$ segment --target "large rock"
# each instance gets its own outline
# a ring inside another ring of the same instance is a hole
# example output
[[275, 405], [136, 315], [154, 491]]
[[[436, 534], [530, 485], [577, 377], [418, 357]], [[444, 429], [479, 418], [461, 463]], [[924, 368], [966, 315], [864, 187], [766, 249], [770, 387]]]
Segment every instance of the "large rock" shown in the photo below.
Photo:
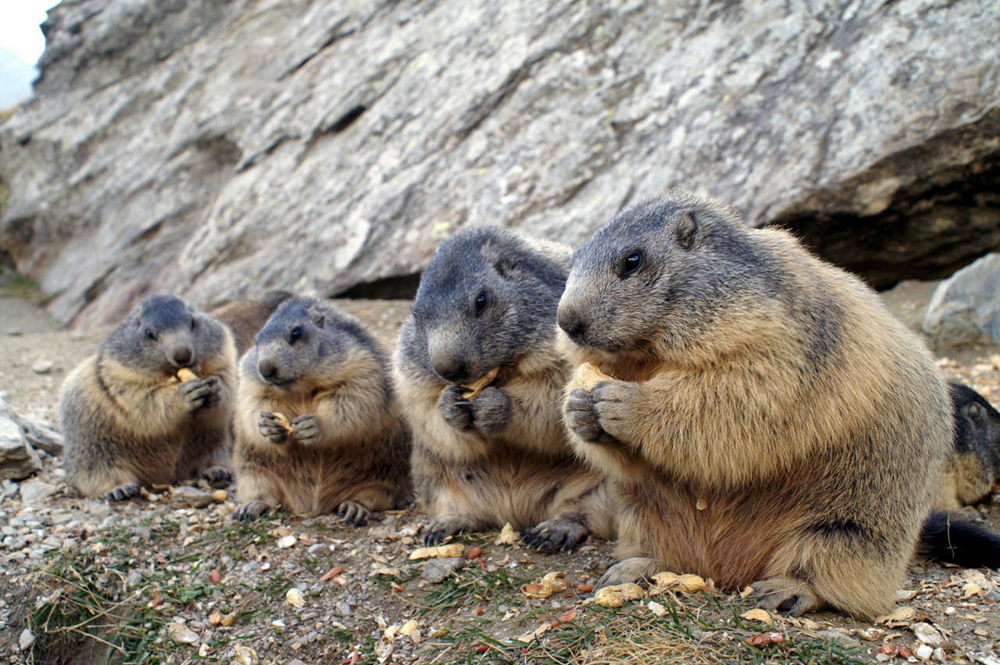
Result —
[[938, 352], [975, 344], [1000, 344], [1000, 253], [993, 253], [979, 259], [956, 273], [937, 287], [928, 307], [923, 327]]
[[175, 290], [202, 304], [271, 287], [291, 287], [326, 294], [381, 295], [410, 290], [438, 241], [466, 224], [496, 223], [577, 244], [629, 202], [678, 185], [731, 200], [755, 224], [777, 222], [793, 228], [821, 253], [883, 287], [903, 277], [940, 277], [1000, 244], [1000, 9], [991, 0], [797, 3], [769, 0], [758, 2], [583, 3], [549, 0], [404, 2], [295, 0], [79, 0], [51, 10], [37, 96], [0, 130], [0, 179], [9, 191], [0, 219], [4, 247], [54, 298], [49, 308], [62, 322], [110, 322], [150, 290]]
[[0, 480], [10, 479], [19, 480], [27, 477], [40, 470], [42, 466], [37, 454], [26, 439], [24, 431], [15, 419], [4, 400], [0, 397]]

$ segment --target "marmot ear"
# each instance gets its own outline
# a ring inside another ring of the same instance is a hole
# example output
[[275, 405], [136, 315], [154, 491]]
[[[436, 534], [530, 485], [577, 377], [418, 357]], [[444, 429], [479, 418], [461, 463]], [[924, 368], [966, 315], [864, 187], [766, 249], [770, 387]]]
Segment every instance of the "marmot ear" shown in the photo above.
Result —
[[501, 278], [505, 278], [513, 272], [514, 264], [506, 257], [498, 257], [493, 264], [495, 270]]
[[689, 211], [682, 211], [679, 214], [675, 229], [676, 238], [678, 243], [685, 249], [690, 249], [693, 245], [698, 228], [698, 224], [693, 212]]
[[971, 403], [965, 407], [966, 413], [970, 420], [980, 426], [985, 420], [986, 413], [982, 406], [976, 403]]
[[325, 316], [322, 311], [315, 307], [310, 307], [308, 310], [308, 314], [313, 322], [317, 327], [322, 328], [325, 326]]

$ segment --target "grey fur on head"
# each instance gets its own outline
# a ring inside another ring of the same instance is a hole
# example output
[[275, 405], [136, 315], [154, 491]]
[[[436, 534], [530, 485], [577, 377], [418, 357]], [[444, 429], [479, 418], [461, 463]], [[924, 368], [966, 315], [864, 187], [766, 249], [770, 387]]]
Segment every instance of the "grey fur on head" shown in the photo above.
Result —
[[486, 226], [462, 230], [440, 244], [423, 275], [414, 302], [400, 338], [400, 352], [432, 375], [447, 383], [464, 383], [475, 380], [491, 369], [512, 360], [541, 341], [553, 336], [555, 312], [568, 270], [568, 250], [565, 257], [540, 251], [523, 238], [500, 227]]
[[153, 295], [141, 301], [130, 313], [109, 335], [101, 345], [102, 354], [113, 358], [124, 365], [148, 373], [173, 374], [177, 369], [196, 365], [202, 358], [217, 355], [226, 341], [220, 324], [204, 313], [192, 308], [175, 295]]
[[328, 374], [327, 370], [345, 362], [352, 348], [362, 347], [371, 351], [388, 370], [387, 362], [382, 351], [357, 320], [316, 299], [300, 297], [285, 300], [275, 311], [256, 336], [255, 344], [241, 359], [241, 369], [245, 376], [253, 376], [261, 381], [278, 387], [293, 386], [296, 382]]
[[762, 294], [777, 294], [782, 287], [773, 265], [751, 239], [737, 213], [693, 194], [679, 192], [644, 201], [621, 212], [574, 252], [572, 267], [558, 310], [558, 324], [576, 344], [611, 352], [640, 351], [656, 339], [666, 346], [680, 348], [695, 344], [708, 329], [720, 306], [731, 312], [746, 295], [758, 303]]

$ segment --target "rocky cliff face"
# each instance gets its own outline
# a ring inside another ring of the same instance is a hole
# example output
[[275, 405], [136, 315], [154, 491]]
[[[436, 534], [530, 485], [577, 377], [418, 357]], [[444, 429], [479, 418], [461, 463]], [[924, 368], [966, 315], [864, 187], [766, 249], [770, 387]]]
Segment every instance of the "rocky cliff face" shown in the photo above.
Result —
[[792, 227], [822, 254], [884, 287], [903, 277], [939, 277], [1000, 244], [1000, 6], [989, 0], [868, 2], [613, 2], [604, 4], [549, 0], [340, 1], [299, 0], [63, 0], [44, 25], [48, 43], [34, 100], [0, 128], [0, 179], [10, 191], [0, 217], [3, 245], [19, 266], [55, 296], [50, 308], [61, 321], [91, 323], [114, 319], [150, 290], [175, 290], [202, 304], [271, 287], [377, 295], [411, 288], [438, 241], [464, 225], [494, 223], [577, 244], [627, 204], [668, 187], [692, 188], [730, 200], [755, 224], [779, 223]]

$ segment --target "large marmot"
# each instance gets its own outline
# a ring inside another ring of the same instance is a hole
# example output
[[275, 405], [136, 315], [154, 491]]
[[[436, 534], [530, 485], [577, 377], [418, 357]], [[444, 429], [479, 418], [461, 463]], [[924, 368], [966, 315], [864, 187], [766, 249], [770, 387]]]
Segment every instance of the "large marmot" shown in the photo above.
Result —
[[623, 212], [576, 251], [557, 317], [568, 353], [577, 365], [589, 360], [614, 378], [584, 390], [582, 364], [568, 387], [565, 414], [578, 453], [612, 478], [626, 498], [617, 547], [621, 561], [608, 571], [601, 583], [628, 582], [663, 569], [699, 573], [732, 590], [753, 582], [763, 607], [799, 614], [829, 604], [845, 612], [870, 618], [890, 608], [932, 503], [952, 438], [952, 406], [946, 384], [922, 342], [884, 308], [876, 294], [853, 276], [810, 255], [788, 232], [749, 228], [725, 205], [692, 195], [676, 194], [644, 202]]
[[359, 321], [318, 300], [296, 297], [283, 302], [256, 336], [256, 344], [241, 359], [235, 430], [234, 462], [237, 472], [237, 497], [242, 503], [234, 517], [246, 520], [280, 506], [295, 514], [316, 515], [336, 511], [345, 521], [360, 526], [366, 522], [371, 512], [403, 507], [413, 493], [409, 473], [409, 436], [396, 406], [386, 355]]
[[[413, 470], [419, 498], [432, 519], [425, 533], [425, 544], [435, 544], [452, 534], [511, 523], [527, 544], [544, 551], [573, 547], [591, 532], [605, 539], [614, 535], [614, 515], [603, 478], [574, 460], [561, 419], [560, 402], [569, 368], [555, 347], [555, 311], [569, 267], [570, 250], [564, 246], [523, 237], [496, 227], [479, 227], [460, 232], [441, 243], [422, 277], [411, 312], [402, 329], [396, 353], [395, 382], [414, 435]], [[474, 396], [466, 386], [481, 379], [492, 383]]]
[[[141, 486], [171, 483], [200, 474], [215, 484], [229, 482], [231, 397], [235, 376], [236, 352], [232, 336], [226, 327], [172, 295], [156, 295], [143, 300], [101, 344], [97, 354], [86, 359], [69, 374], [62, 388], [60, 418], [68, 449], [66, 464], [69, 483], [86, 496], [106, 495], [108, 499], [123, 500], [138, 494]], [[184, 367], [199, 377], [179, 382], [175, 376]]]

